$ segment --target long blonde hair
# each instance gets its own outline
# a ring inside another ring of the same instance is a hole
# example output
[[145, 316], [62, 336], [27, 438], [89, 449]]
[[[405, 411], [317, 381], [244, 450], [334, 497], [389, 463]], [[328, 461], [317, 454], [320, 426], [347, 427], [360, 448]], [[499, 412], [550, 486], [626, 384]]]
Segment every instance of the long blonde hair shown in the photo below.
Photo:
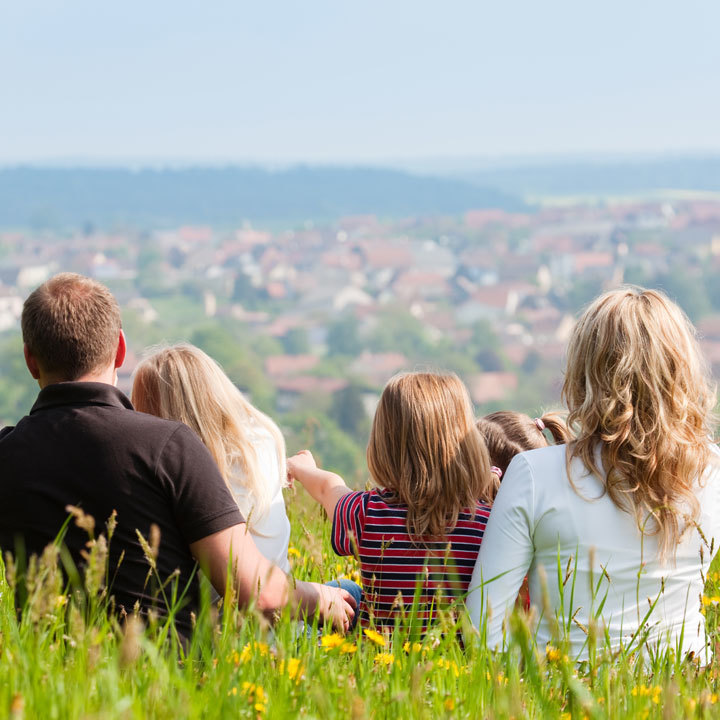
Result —
[[460, 511], [467, 508], [473, 511], [478, 500], [491, 501], [496, 478], [491, 472], [488, 454], [483, 439], [476, 427], [467, 390], [457, 375], [416, 372], [394, 376], [384, 388], [373, 421], [367, 452], [368, 467], [375, 482], [390, 493], [391, 501], [408, 506], [407, 529], [414, 538], [442, 538], [456, 526]]
[[253, 406], [234, 385], [216, 362], [200, 349], [190, 344], [181, 343], [176, 345], [152, 348], [135, 370], [131, 399], [137, 410], [165, 418], [183, 422], [196, 432], [213, 456], [223, 477], [231, 490], [233, 479], [247, 489], [252, 500], [252, 506], [242, 508], [248, 521], [262, 518], [268, 511], [272, 498], [273, 486], [263, 476], [260, 470], [256, 448], [258, 436], [267, 433], [272, 439], [277, 454], [281, 485], [286, 482], [285, 461], [285, 442], [276, 424], [266, 415]]
[[594, 455], [599, 444], [607, 494], [618, 507], [634, 514], [642, 533], [658, 536], [659, 558], [672, 557], [684, 531], [697, 522], [700, 507], [694, 490], [711, 458], [710, 444], [715, 427], [715, 390], [698, 346], [694, 328], [682, 311], [661, 292], [631, 287], [606, 292], [589, 306], [575, 327], [569, 343], [566, 374], [561, 394], [569, 410], [568, 422], [575, 430], [576, 440], [569, 445], [568, 460], [577, 456], [596, 476], [604, 477]]

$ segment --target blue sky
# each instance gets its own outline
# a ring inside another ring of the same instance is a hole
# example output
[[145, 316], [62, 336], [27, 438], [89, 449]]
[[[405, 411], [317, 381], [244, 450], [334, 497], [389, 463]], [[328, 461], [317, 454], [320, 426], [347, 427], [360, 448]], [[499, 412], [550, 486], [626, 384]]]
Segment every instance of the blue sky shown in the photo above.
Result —
[[205, 1], [0, 0], [0, 163], [75, 160], [121, 162], [163, 161], [364, 162], [426, 158], [528, 155], [720, 151], [720, 4], [714, 0], [605, 0], [591, 3], [583, 0], [434, 0], [317, 0]]

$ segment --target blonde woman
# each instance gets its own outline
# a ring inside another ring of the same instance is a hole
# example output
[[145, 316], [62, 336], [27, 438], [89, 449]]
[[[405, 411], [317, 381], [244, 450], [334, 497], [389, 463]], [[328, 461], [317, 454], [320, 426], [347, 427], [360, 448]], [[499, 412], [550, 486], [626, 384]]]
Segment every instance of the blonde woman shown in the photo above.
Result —
[[[304, 451], [287, 460], [289, 473], [324, 507], [332, 521], [331, 544], [338, 555], [358, 555], [363, 583], [359, 617], [362, 627], [372, 624], [393, 626], [396, 616], [410, 615], [415, 600], [419, 630], [424, 630], [434, 617], [437, 609], [463, 601], [482, 539], [490, 506], [483, 502], [491, 497], [497, 479], [491, 472], [487, 451], [474, 421], [471, 403], [465, 386], [455, 374], [411, 373], [393, 377], [382, 392], [373, 422], [367, 452], [368, 466], [377, 489], [353, 492], [338, 475], [317, 468], [311, 453]], [[341, 588], [353, 592], [348, 581], [340, 581]]]
[[284, 438], [275, 423], [246, 400], [215, 361], [198, 348], [189, 344], [179, 344], [153, 350], [138, 366], [135, 372], [131, 398], [136, 409], [159, 417], [181, 421], [193, 429], [210, 451], [235, 498], [258, 548], [265, 557], [286, 572], [290, 569], [287, 554], [290, 532], [282, 491], [286, 479]]
[[581, 317], [570, 340], [562, 394], [576, 438], [568, 443], [524, 452], [513, 458], [495, 500], [473, 576], [467, 605], [476, 628], [486, 623], [489, 646], [502, 645], [504, 615], [511, 609], [526, 573], [533, 602], [545, 597], [537, 633], [538, 645], [556, 641], [558, 619], [575, 657], [586, 657], [591, 628], [598, 627], [597, 641], [616, 649], [622, 644], [630, 648], [644, 638], [650, 643], [699, 653], [705, 646], [700, 600], [704, 575], [720, 537], [720, 479], [717, 449], [712, 443], [716, 397], [696, 341], [694, 330], [682, 311], [661, 293], [636, 287], [611, 291], [596, 299]]

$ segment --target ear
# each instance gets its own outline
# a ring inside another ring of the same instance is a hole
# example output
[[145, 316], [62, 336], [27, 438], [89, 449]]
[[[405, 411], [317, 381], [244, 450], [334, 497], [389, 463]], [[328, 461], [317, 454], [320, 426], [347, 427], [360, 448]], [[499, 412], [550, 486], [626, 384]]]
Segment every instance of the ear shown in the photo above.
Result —
[[121, 367], [125, 359], [127, 350], [126, 344], [126, 340], [124, 334], [122, 330], [120, 330], [117, 349], [114, 364], [114, 369]]
[[29, 371], [32, 377], [36, 380], [40, 380], [40, 370], [37, 362], [26, 344], [23, 344], [23, 350], [26, 364]]

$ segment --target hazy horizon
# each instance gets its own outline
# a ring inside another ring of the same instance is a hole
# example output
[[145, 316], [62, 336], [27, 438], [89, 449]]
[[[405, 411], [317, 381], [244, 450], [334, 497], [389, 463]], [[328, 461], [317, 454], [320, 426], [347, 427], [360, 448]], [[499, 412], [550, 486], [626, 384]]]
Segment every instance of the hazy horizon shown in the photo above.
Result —
[[720, 96], [716, 91], [720, 54], [714, 31], [720, 24], [720, 5], [691, 0], [681, 8], [667, 0], [629, 4], [614, 0], [592, 8], [561, 0], [538, 5], [527, 0], [486, 6], [466, 0], [440, 6], [427, 0], [342, 6], [329, 0], [311, 0], [301, 5], [271, 2], [260, 5], [221, 0], [205, 6], [163, 0], [150, 4], [134, 0], [110, 6], [79, 0], [69, 5], [55, 0], [30, 0], [6, 5], [0, 13], [0, 138], [0, 165], [25, 164], [325, 164], [398, 165], [449, 160], [594, 156], [720, 154]]
[[389, 169], [413, 172], [443, 173], [504, 168], [521, 168], [537, 166], [561, 166], [573, 164], [592, 166], [615, 164], [649, 163], [679, 160], [713, 159], [720, 158], [720, 149], [714, 150], [649, 152], [590, 152], [511, 155], [467, 155], [388, 157], [381, 160], [344, 158], [322, 161], [289, 160], [285, 161], [256, 158], [235, 158], [129, 157], [124, 158], [77, 156], [58, 157], [50, 159], [23, 160], [0, 162], [0, 170], [19, 168], [56, 169], [184, 170], [191, 169], [256, 168], [272, 171], [292, 169], [303, 166], [321, 168]]

